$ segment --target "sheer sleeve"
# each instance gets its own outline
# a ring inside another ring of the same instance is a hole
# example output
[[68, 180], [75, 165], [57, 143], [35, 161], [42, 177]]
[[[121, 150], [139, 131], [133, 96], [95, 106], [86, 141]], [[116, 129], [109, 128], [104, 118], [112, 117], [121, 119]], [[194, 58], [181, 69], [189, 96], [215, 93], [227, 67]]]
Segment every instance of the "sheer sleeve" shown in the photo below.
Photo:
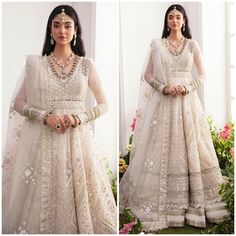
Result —
[[27, 103], [26, 86], [26, 66], [21, 74], [22, 82], [16, 95], [14, 98], [14, 110], [19, 113], [19, 114], [28, 118], [32, 120], [39, 120], [37, 121], [43, 122], [44, 120], [44, 118], [47, 113], [47, 112], [36, 108], [28, 105]]
[[80, 121], [80, 124], [84, 124], [88, 122], [96, 119], [105, 113], [108, 109], [108, 105], [106, 97], [104, 92], [99, 74], [93, 61], [94, 60], [90, 60], [88, 80], [88, 84], [92, 91], [95, 97], [97, 105], [91, 109], [83, 113], [77, 115]]
[[162, 93], [164, 88], [167, 87], [162, 83], [157, 79], [157, 78], [153, 76], [153, 67], [152, 50], [152, 43], [151, 43], [148, 55], [147, 64], [143, 74], [144, 78], [148, 84], [157, 90]]
[[195, 66], [196, 66], [198, 74], [198, 77], [192, 80], [190, 84], [186, 86], [186, 87], [189, 92], [193, 91], [200, 87], [201, 84], [203, 83], [206, 76], [205, 69], [204, 67], [202, 54], [199, 46], [197, 42], [195, 41], [193, 41], [194, 43], [193, 57]]

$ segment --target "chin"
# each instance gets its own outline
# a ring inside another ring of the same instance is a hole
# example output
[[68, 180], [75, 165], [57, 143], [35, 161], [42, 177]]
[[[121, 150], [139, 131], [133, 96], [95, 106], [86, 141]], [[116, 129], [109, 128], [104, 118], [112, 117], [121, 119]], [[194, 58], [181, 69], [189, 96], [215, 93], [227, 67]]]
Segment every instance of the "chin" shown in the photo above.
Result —
[[55, 43], [59, 46], [66, 46], [70, 45], [70, 42], [57, 42]]

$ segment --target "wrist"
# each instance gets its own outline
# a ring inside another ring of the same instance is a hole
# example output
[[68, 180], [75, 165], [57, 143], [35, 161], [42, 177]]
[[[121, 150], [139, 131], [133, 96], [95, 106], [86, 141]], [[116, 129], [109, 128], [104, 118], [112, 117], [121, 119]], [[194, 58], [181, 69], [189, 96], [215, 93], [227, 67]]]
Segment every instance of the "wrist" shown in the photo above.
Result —
[[168, 91], [167, 93], [166, 90], [169, 86], [165, 86], [162, 90], [162, 94], [164, 95], [168, 95]]

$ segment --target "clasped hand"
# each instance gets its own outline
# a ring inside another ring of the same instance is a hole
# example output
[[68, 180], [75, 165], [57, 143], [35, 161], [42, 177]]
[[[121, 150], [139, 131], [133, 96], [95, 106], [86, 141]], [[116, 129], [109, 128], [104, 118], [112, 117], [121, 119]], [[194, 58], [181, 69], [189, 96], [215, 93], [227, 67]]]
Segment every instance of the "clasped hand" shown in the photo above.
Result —
[[58, 133], [63, 134], [65, 133], [67, 129], [76, 125], [76, 121], [74, 117], [71, 115], [67, 115], [61, 116], [54, 114], [49, 114], [46, 119], [46, 121], [47, 125], [56, 130]]
[[173, 97], [175, 97], [179, 95], [185, 96], [186, 94], [186, 89], [185, 87], [181, 85], [176, 85], [178, 86], [169, 86], [164, 89], [164, 93], [165, 95], [169, 95]]

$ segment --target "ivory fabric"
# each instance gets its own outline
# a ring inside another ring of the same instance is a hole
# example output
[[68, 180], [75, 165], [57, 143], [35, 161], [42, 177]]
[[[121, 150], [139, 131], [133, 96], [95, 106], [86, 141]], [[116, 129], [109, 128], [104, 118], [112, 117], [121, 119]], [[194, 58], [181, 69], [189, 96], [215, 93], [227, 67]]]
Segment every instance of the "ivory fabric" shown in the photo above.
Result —
[[107, 103], [98, 73], [94, 63], [91, 59], [80, 57], [75, 70], [68, 82], [64, 83], [57, 78], [50, 68], [47, 56], [28, 56], [25, 68], [21, 76], [20, 84], [11, 105], [8, 134], [7, 139], [3, 164], [3, 233], [24, 233], [31, 234], [35, 233], [94, 234], [113, 234], [117, 232], [116, 206], [105, 167], [103, 166], [94, 135], [88, 119], [84, 119], [83, 124], [75, 128], [71, 128], [64, 134], [59, 134], [54, 130], [36, 120], [31, 120], [20, 115], [20, 111], [25, 104], [46, 111], [52, 111], [55, 115], [76, 114], [86, 116], [85, 100], [88, 87], [93, 91], [97, 102], [96, 108], [102, 115], [107, 109]]
[[[181, 227], [186, 223], [198, 227], [205, 227], [207, 220], [211, 222], [218, 222], [228, 215], [225, 205], [218, 192], [219, 186], [223, 181], [219, 165], [210, 134], [209, 129], [196, 89], [192, 88], [188, 95], [174, 97], [162, 95], [160, 87], [171, 85], [184, 85], [190, 88], [194, 79], [204, 81], [205, 73], [200, 49], [196, 41], [187, 39], [181, 54], [175, 57], [170, 51], [168, 47], [167, 39], [153, 39], [151, 44], [148, 60], [144, 68], [140, 84], [140, 91], [136, 125], [132, 145], [130, 164], [120, 183], [120, 212], [126, 207], [130, 207], [132, 212], [144, 225], [146, 231], [155, 230], [170, 227]], [[154, 77], [160, 85], [157, 89], [152, 88], [149, 84]], [[192, 78], [191, 72], [194, 63], [198, 71], [198, 78]]]

